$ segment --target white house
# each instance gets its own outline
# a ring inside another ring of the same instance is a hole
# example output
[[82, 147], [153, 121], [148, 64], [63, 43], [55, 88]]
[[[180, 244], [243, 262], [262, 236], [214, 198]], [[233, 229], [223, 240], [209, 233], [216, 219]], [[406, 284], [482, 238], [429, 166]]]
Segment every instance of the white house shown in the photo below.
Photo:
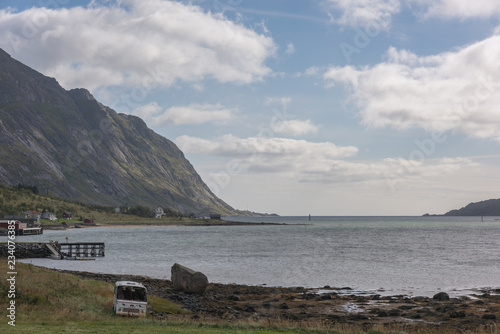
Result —
[[164, 211], [162, 207], [158, 206], [154, 211], [155, 215], [155, 218], [160, 218], [164, 215]]
[[56, 214], [51, 212], [45, 212], [41, 214], [41, 218], [43, 219], [47, 219], [53, 221], [54, 221], [58, 218], [56, 218]]

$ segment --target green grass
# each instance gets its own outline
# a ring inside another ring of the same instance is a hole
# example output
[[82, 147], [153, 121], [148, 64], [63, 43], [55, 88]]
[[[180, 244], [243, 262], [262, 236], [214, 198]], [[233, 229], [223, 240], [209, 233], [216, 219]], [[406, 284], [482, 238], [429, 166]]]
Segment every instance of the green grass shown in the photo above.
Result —
[[232, 325], [221, 325], [199, 324], [190, 323], [184, 324], [176, 322], [162, 321], [144, 321], [133, 319], [121, 319], [102, 322], [72, 322], [56, 324], [46, 323], [39, 323], [19, 324], [14, 328], [8, 328], [1, 333], [69, 333], [102, 333], [131, 334], [156, 333], [171, 333], [190, 334], [201, 333], [208, 334], [231, 333], [252, 334], [305, 333], [317, 334], [326, 333], [340, 333], [336, 331], [289, 330], [255, 328]]
[[149, 295], [148, 298], [148, 306], [151, 306], [155, 312], [160, 313], [164, 312], [168, 314], [191, 314], [191, 312], [183, 308], [179, 305], [171, 302], [163, 298], [161, 298], [154, 296]]

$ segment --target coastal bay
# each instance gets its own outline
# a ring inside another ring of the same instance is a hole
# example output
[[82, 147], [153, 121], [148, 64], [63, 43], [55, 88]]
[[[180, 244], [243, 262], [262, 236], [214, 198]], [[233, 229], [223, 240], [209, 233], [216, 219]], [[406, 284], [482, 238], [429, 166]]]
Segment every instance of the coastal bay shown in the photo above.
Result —
[[[64, 243], [67, 236], [70, 242], [106, 242], [106, 256], [90, 263], [44, 259], [25, 260], [35, 264], [58, 269], [116, 274], [142, 275], [162, 279], [170, 279], [170, 267], [176, 262], [207, 274], [210, 282], [255, 285], [316, 288], [324, 286], [348, 286], [357, 291], [370, 291], [383, 295], [431, 296], [442, 290], [453, 296], [468, 295], [478, 289], [500, 287], [500, 269], [496, 265], [500, 251], [500, 224], [494, 220], [481, 222], [477, 217], [314, 217], [311, 222], [305, 217], [247, 217], [240, 220], [250, 225], [234, 226], [154, 226], [102, 227], [48, 231], [42, 236], [23, 236], [22, 241], [33, 242], [56, 240]], [[262, 222], [287, 225], [261, 225]]]

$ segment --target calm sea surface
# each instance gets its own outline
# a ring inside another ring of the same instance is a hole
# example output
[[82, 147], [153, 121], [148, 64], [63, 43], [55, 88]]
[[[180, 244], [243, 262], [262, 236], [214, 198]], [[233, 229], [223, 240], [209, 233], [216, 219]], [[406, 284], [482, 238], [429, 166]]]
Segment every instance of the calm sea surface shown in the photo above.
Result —
[[108, 227], [47, 231], [43, 235], [18, 237], [17, 241], [43, 241], [56, 240], [63, 243], [68, 236], [70, 242], [106, 242], [105, 257], [92, 261], [66, 261], [46, 259], [33, 259], [22, 261], [53, 268], [120, 274], [133, 274], [170, 279], [170, 267], [176, 262], [205, 273], [211, 282], [248, 284], [252, 285], [322, 287], [328, 285], [335, 287], [349, 287], [361, 291], [375, 291], [382, 294], [432, 295], [441, 290], [457, 295], [468, 293], [482, 287], [500, 288], [500, 221], [495, 217], [458, 217], [313, 217], [310, 222], [307, 217], [272, 217], [244, 218], [238, 217], [231, 220], [254, 222], [269, 222], [306, 225], [174, 227]]

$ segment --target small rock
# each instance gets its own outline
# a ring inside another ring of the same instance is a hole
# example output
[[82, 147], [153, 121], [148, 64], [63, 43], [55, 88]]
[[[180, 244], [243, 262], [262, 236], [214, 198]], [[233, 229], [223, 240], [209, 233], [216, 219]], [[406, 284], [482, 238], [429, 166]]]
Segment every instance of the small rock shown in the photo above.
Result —
[[447, 307], [441, 306], [439, 307], [438, 307], [434, 310], [439, 313], [444, 313], [448, 311], [449, 309]]
[[391, 310], [388, 312], [389, 316], [399, 316], [401, 315], [401, 311], [398, 309], [395, 309]]
[[417, 313], [428, 315], [432, 314], [431, 310], [429, 308], [425, 307], [423, 308], [422, 308], [418, 310], [417, 309]]
[[456, 312], [451, 312], [449, 316], [452, 318], [462, 318], [466, 317], [466, 313], [463, 311], [454, 311]]
[[256, 312], [255, 308], [253, 306], [249, 305], [243, 310], [247, 312], [252, 312], [252, 313]]
[[362, 314], [354, 314], [349, 317], [349, 319], [354, 320], [367, 320], [369, 319], [366, 315]]
[[497, 318], [495, 314], [484, 314], [482, 317], [482, 319], [487, 320], [496, 320]]
[[289, 307], [287, 303], [283, 303], [279, 305], [279, 308], [282, 309], [289, 309]]
[[382, 311], [378, 312], [377, 316], [380, 317], [387, 317], [388, 315], [389, 314], [385, 311]]

